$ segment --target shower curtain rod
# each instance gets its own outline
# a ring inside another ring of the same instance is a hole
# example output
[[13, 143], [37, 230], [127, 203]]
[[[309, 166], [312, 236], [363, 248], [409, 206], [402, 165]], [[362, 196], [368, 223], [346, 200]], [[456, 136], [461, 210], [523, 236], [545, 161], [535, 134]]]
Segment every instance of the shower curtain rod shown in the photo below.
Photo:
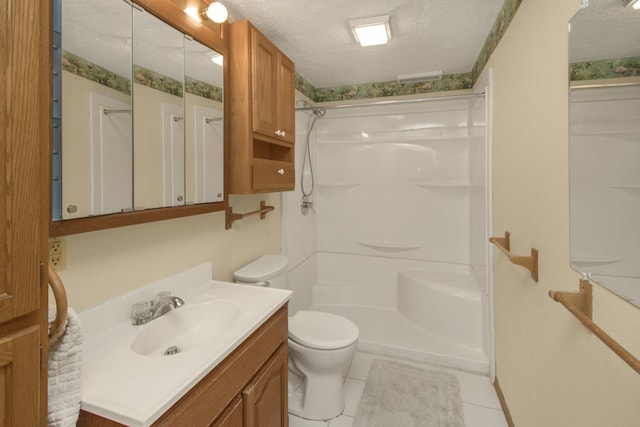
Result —
[[357, 107], [363, 107], [383, 105], [389, 105], [411, 103], [423, 102], [439, 100], [457, 99], [464, 98], [482, 97], [485, 96], [485, 92], [481, 92], [477, 93], [460, 95], [452, 95], [436, 97], [424, 98], [405, 99], [399, 100], [392, 100], [376, 101], [361, 103], [342, 104], [326, 106], [322, 106], [321, 104], [314, 106], [296, 107], [295, 111], [308, 111], [320, 109], [326, 110], [333, 109], [337, 109]]
[[587, 89], [600, 88], [610, 88], [614, 87], [635, 86], [640, 85], [640, 81], [636, 82], [627, 82], [615, 83], [615, 82], [599, 84], [586, 84], [580, 85], [578, 84], [574, 85], [570, 85], [570, 91], [575, 90]]

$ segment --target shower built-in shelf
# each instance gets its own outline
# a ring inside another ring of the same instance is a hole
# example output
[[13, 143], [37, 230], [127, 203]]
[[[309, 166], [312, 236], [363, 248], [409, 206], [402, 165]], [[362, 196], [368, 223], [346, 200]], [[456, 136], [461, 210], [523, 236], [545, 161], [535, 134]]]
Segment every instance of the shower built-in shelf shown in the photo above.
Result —
[[571, 263], [576, 267], [591, 267], [616, 263], [621, 261], [620, 259], [612, 257], [602, 256], [576, 256], [571, 258]]
[[[609, 130], [589, 131], [577, 132], [569, 136], [574, 137], [602, 136], [608, 136], [615, 137], [615, 139], [622, 139], [626, 141], [633, 142], [640, 142], [640, 129], [636, 129], [622, 130], [617, 129], [615, 130]], [[626, 139], [625, 137], [631, 137], [630, 139]]]
[[355, 243], [368, 248], [383, 252], [403, 252], [421, 248], [422, 245], [411, 243], [386, 242], [366, 241], [355, 241]]
[[335, 182], [331, 183], [320, 183], [316, 184], [320, 187], [333, 188], [353, 188], [358, 187], [364, 185], [363, 183], [340, 182], [339, 182]]
[[640, 184], [617, 184], [613, 185], [609, 185], [610, 188], [625, 190], [632, 192], [637, 192], [640, 196]]
[[471, 184], [467, 182], [449, 181], [443, 181], [441, 182], [434, 182], [414, 183], [413, 185], [426, 189], [471, 189]]

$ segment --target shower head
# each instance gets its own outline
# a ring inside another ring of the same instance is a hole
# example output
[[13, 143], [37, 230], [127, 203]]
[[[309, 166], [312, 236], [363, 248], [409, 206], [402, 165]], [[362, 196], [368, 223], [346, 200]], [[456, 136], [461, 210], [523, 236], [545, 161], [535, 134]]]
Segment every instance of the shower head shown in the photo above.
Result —
[[324, 109], [313, 109], [312, 111], [315, 116], [319, 119], [323, 117], [326, 113], [326, 110]]

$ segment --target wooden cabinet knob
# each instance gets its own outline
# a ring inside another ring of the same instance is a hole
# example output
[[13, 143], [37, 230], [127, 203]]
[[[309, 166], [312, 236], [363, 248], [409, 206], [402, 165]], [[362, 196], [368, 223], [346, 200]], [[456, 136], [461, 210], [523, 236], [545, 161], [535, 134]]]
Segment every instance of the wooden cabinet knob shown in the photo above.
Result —
[[284, 175], [285, 172], [284, 169], [280, 168], [282, 169], [280, 169], [276, 172], [281, 175]]

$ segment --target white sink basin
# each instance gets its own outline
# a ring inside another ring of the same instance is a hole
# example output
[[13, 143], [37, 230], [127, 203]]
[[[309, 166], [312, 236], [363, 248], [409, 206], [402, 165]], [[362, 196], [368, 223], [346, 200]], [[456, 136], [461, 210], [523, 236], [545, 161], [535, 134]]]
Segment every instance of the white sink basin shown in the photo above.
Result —
[[215, 339], [220, 332], [228, 328], [241, 313], [240, 307], [232, 301], [224, 300], [215, 300], [196, 304], [186, 304], [178, 309], [174, 309], [145, 325], [139, 326], [140, 330], [131, 345], [132, 350], [140, 355], [151, 356], [167, 356], [166, 351], [174, 346], [168, 353], [178, 352], [178, 354], [192, 350]]
[[[142, 287], [79, 313], [83, 326], [82, 409], [120, 424], [135, 427], [149, 427], [166, 411], [221, 362], [289, 299], [291, 291], [236, 284], [211, 280], [211, 263], [205, 263]], [[131, 308], [137, 302], [151, 300], [165, 290], [185, 300], [185, 304], [144, 325], [132, 326]], [[171, 346], [179, 347], [180, 353], [164, 356], [165, 352]]]

